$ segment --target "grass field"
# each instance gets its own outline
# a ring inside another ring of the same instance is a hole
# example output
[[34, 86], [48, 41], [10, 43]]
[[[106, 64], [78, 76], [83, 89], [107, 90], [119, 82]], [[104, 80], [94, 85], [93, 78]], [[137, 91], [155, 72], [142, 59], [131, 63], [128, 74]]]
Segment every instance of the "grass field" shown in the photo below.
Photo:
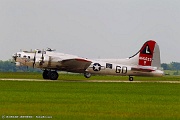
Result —
[[[99, 83], [77, 82], [70, 82], [48, 81], [0, 81], [0, 115], [3, 117], [13, 116], [14, 117], [24, 117], [28, 116], [34, 119], [45, 116], [47, 118], [67, 120], [76, 120], [107, 119], [107, 120], [111, 119], [140, 120], [138, 119], [144, 120], [145, 119], [150, 120], [155, 119], [160, 120], [176, 120], [180, 119], [180, 89], [179, 84], [171, 83], [107, 83]], [[41, 78], [41, 74], [35, 73], [22, 74], [22, 73], [5, 73], [0, 77], [4, 78], [3, 75], [8, 74], [8, 78], [22, 78], [26, 79], [31, 77], [37, 79]], [[78, 80], [82, 77], [84, 80], [83, 76], [77, 75], [62, 75], [61, 79], [70, 80], [68, 79]], [[96, 79], [105, 79], [104, 76], [92, 76]], [[136, 77], [135, 79], [149, 80], [154, 78], [142, 78]], [[173, 79], [173, 77], [169, 78], [165, 77], [165, 79]], [[123, 77], [120, 79], [126, 79], [129, 77]], [[175, 80], [179, 80], [178, 76]], [[111, 75], [111, 79], [113, 78]]]
[[[88, 78], [85, 78], [83, 74], [70, 74], [60, 73], [59, 76], [58, 80], [127, 80], [128, 82], [128, 76], [98, 76], [100, 75], [92, 76], [93, 77], [86, 79]], [[8, 78], [25, 79], [42, 79], [42, 73], [25, 72], [0, 72], [0, 78]], [[135, 82], [136, 80], [145, 81], [180, 81], [180, 76], [172, 76], [156, 77], [141, 77], [135, 76], [134, 78]]]

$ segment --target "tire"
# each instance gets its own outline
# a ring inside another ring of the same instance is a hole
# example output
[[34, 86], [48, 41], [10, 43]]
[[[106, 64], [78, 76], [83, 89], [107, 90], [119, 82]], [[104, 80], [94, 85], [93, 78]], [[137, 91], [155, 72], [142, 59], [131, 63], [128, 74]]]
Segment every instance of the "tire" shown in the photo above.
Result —
[[133, 81], [133, 77], [129, 76], [129, 81]]
[[59, 74], [55, 71], [49, 71], [48, 75], [50, 80], [57, 80], [59, 76]]
[[49, 79], [48, 72], [47, 70], [44, 70], [42, 75], [44, 79]]
[[90, 78], [91, 77], [91, 73], [85, 72], [84, 75], [85, 78]]

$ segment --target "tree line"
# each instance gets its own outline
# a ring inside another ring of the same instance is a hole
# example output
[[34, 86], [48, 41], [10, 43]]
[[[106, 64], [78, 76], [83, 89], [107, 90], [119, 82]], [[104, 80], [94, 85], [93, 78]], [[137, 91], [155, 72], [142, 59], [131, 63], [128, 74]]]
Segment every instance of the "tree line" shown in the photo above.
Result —
[[170, 64], [164, 63], [161, 64], [161, 67], [165, 70], [180, 70], [180, 63], [178, 62], [171, 62]]
[[24, 66], [16, 67], [15, 63], [11, 60], [4, 61], [0, 60], [0, 72], [25, 72], [23, 71], [30, 72], [41, 72], [41, 70], [36, 68], [28, 67]]
[[[4, 61], [0, 60], [0, 72], [19, 72], [23, 71], [34, 72], [38, 72], [42, 71], [39, 69], [35, 69], [31, 67], [24, 67], [26, 66], [16, 67], [17, 66], [13, 63], [14, 62], [10, 60]], [[166, 63], [162, 63], [161, 66], [164, 70], [180, 70], [180, 63], [178, 62], [172, 62], [168, 64]]]

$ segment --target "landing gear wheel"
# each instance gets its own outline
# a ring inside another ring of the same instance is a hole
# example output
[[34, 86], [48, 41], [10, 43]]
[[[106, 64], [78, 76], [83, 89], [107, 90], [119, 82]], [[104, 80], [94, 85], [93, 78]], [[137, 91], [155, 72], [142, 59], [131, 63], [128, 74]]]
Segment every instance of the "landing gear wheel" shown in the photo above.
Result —
[[129, 81], [133, 81], [133, 77], [129, 76]]
[[84, 75], [84, 77], [89, 78], [91, 77], [91, 73], [85, 72]]
[[49, 71], [45, 70], [43, 72], [43, 78], [45, 79], [49, 79], [48, 72]]
[[59, 76], [59, 74], [55, 71], [49, 71], [48, 75], [50, 80], [57, 80]]

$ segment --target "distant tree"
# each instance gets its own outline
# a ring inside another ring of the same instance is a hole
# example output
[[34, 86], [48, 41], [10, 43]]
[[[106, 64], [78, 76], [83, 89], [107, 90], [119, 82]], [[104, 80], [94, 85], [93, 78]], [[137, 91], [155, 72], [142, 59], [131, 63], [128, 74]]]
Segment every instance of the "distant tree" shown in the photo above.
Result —
[[0, 72], [21, 72], [25, 71], [30, 72], [41, 72], [41, 70], [40, 69], [36, 69], [35, 67], [35, 69], [30, 67], [22, 66], [18, 67], [14, 64], [12, 60], [4, 61], [0, 60]]
[[161, 66], [164, 70], [169, 70], [170, 68], [168, 64], [164, 63], [162, 63]]
[[3, 72], [8, 72], [6, 71], [11, 72], [16, 72], [16, 68], [15, 64], [12, 64], [11, 61], [0, 61], [0, 71]]
[[161, 67], [165, 70], [180, 70], [180, 63], [178, 62], [171, 62], [170, 64], [164, 63], [161, 64]]
[[176, 62], [171, 62], [170, 64], [173, 70], [180, 70], [180, 63]]

